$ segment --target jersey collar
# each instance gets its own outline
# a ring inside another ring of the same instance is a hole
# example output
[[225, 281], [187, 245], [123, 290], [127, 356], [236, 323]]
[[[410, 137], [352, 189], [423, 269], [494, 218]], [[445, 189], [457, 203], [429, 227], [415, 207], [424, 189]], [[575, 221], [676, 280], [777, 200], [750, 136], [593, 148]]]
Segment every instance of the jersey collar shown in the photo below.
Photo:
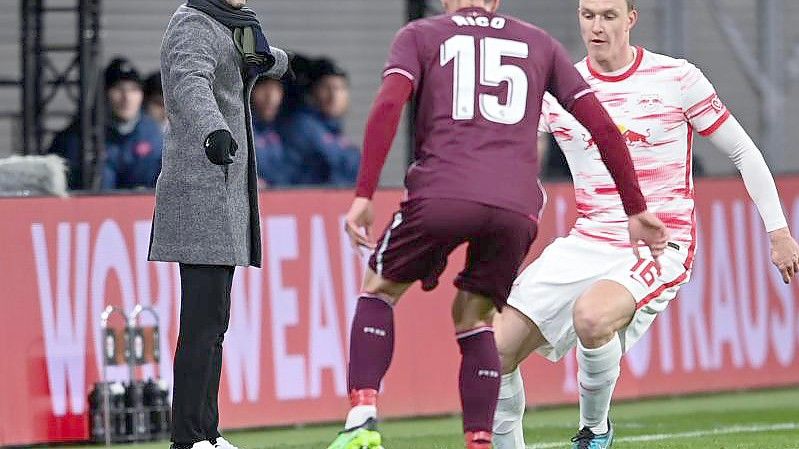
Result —
[[468, 13], [490, 14], [490, 12], [484, 8], [480, 7], [472, 6], [470, 7], [466, 7], [458, 9], [455, 13], [459, 14]]
[[590, 58], [586, 57], [586, 61], [589, 72], [595, 78], [601, 81], [608, 82], [617, 82], [625, 80], [631, 76], [637, 71], [641, 64], [644, 56], [644, 48], [636, 46], [636, 54], [635, 59], [631, 67], [623, 73], [618, 75], [604, 75], [593, 68], [590, 61]]

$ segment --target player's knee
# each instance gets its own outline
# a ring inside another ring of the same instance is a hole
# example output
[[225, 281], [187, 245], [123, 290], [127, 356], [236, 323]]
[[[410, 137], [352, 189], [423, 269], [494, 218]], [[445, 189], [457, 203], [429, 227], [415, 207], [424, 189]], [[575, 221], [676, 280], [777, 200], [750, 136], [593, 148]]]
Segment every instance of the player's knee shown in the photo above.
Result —
[[457, 333], [458, 332], [463, 332], [483, 327], [487, 327], [491, 325], [490, 320], [481, 318], [480, 316], [467, 314], [457, 315], [453, 312], [453, 322]]
[[401, 294], [396, 294], [390, 289], [381, 289], [377, 288], [375, 289], [364, 289], [364, 293], [368, 295], [372, 295], [378, 297], [390, 305], [395, 306], [399, 301]]
[[497, 347], [500, 359], [502, 374], [507, 374], [515, 370], [518, 365], [518, 357], [514, 350], [509, 349], [511, 348], [503, 347], [498, 340], [497, 343]]
[[385, 301], [392, 305], [396, 305], [402, 295], [408, 289], [408, 284], [400, 284], [387, 280], [376, 274], [372, 273], [372, 275], [365, 278], [363, 288], [364, 293], [380, 296]]
[[492, 302], [483, 296], [463, 291], [459, 291], [454, 301], [451, 309], [453, 322], [457, 332], [461, 332], [477, 328], [491, 325], [493, 315], [495, 310]]
[[593, 307], [586, 301], [580, 301], [578, 300], [574, 307], [573, 318], [575, 332], [580, 340], [584, 345], [602, 341], [611, 338], [615, 330], [613, 327], [613, 321], [605, 314]]
[[518, 364], [519, 358], [519, 349], [520, 345], [514, 333], [510, 331], [508, 323], [503, 320], [503, 314], [498, 314], [493, 317], [494, 335], [497, 348], [501, 363], [502, 373], [506, 374], [514, 370]]

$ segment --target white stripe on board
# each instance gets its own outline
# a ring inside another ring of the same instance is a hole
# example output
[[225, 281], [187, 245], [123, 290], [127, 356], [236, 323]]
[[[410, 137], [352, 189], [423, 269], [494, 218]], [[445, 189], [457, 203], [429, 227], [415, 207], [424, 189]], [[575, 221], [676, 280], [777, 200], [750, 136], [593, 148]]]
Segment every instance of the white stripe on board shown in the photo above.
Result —
[[[769, 425], [735, 426], [723, 427], [705, 430], [675, 433], [669, 433], [645, 435], [631, 436], [615, 438], [613, 442], [637, 442], [656, 441], [672, 439], [701, 437], [703, 436], [733, 434], [740, 433], [755, 433], [785, 430], [795, 430], [799, 429], [799, 423], [781, 423]], [[525, 447], [528, 449], [545, 449], [563, 447], [569, 445], [563, 441], [553, 442], [529, 444]]]

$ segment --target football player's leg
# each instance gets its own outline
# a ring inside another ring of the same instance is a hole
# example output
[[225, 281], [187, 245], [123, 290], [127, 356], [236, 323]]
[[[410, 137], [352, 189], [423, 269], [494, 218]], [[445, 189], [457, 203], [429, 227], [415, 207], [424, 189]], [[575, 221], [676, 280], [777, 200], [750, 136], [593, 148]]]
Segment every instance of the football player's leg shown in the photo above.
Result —
[[620, 284], [609, 280], [600, 280], [591, 287], [576, 301], [573, 314], [574, 328], [578, 338], [577, 354], [578, 370], [578, 387], [580, 395], [580, 430], [584, 437], [590, 436], [581, 429], [587, 428], [596, 436], [605, 435], [611, 438], [608, 419], [611, 397], [620, 373], [620, 363], [623, 351], [618, 332], [630, 322], [636, 310], [636, 301], [627, 288]]
[[394, 349], [394, 327], [393, 308], [410, 284], [393, 282], [385, 279], [368, 268], [364, 282], [364, 290], [358, 300], [352, 323], [348, 372], [348, 386], [352, 408], [348, 414], [344, 429], [353, 428], [362, 424], [370, 418], [377, 418], [376, 404], [377, 394], [380, 384], [390, 365]]
[[352, 323], [348, 372], [348, 381], [351, 409], [347, 416], [344, 430], [329, 447], [333, 449], [372, 448], [380, 447], [381, 439], [376, 430], [377, 414], [377, 398], [380, 384], [388, 369], [393, 355], [394, 345], [394, 329], [393, 308], [407, 289], [415, 280], [427, 278], [432, 270], [441, 270], [437, 265], [445, 261], [448, 247], [430, 239], [419, 222], [424, 219], [424, 203], [417, 202], [404, 204], [387, 227], [378, 243], [378, 249], [371, 257]]
[[330, 449], [341, 449], [382, 448], [382, 439], [377, 430], [377, 397], [380, 384], [388, 369], [393, 355], [394, 345], [394, 330], [393, 307], [411, 284], [394, 282], [384, 279], [369, 268], [366, 273], [363, 292], [359, 298], [352, 324], [348, 373], [348, 380], [351, 408], [347, 415], [344, 429], [328, 447]]
[[671, 246], [659, 259], [659, 266], [649, 257], [638, 259], [631, 257], [620, 261], [603, 278], [592, 285], [575, 303], [573, 313], [574, 330], [578, 338], [577, 356], [578, 366], [578, 386], [580, 393], [581, 428], [576, 438], [575, 447], [579, 447], [580, 441], [590, 440], [601, 446], [608, 446], [613, 440], [613, 430], [608, 419], [611, 398], [620, 371], [619, 367], [622, 354], [630, 349], [650, 327], [657, 313], [663, 311], [675, 296], [677, 291], [690, 277], [691, 248], [681, 248], [675, 244], [676, 248]]
[[494, 425], [494, 439], [497, 449], [517, 449], [524, 448], [522, 421], [525, 404], [524, 390], [517, 366], [533, 351], [554, 362], [558, 361], [576, 345], [576, 336], [573, 329], [573, 310], [576, 299], [607, 272], [607, 252], [603, 246], [589, 244], [577, 237], [558, 238], [546, 248], [537, 259], [523, 270], [515, 280], [505, 308], [496, 316], [494, 324], [498, 348], [503, 367], [503, 374]]
[[546, 341], [538, 327], [530, 318], [512, 306], [505, 306], [502, 311], [494, 316], [493, 324], [497, 346], [499, 352], [503, 374], [509, 374], [515, 371], [520, 363], [524, 360], [534, 351], [546, 343]]
[[[454, 282], [461, 292], [460, 300], [479, 297], [483, 303], [493, 304], [500, 310], [504, 310], [516, 273], [536, 234], [536, 224], [523, 215], [508, 211], [489, 210], [488, 226], [483, 226], [478, 234], [471, 238], [467, 252], [466, 266]], [[502, 367], [493, 332], [486, 331], [471, 335], [484, 324], [457, 314], [453, 315], [459, 332], [459, 342], [463, 356], [461, 375], [461, 385], [464, 413], [464, 429], [467, 433], [467, 444], [474, 432], [486, 433], [488, 440], [492, 437], [493, 422], [499, 389]], [[517, 332], [516, 337], [521, 337], [528, 329], [508, 327], [506, 335]], [[510, 357], [508, 365], [516, 365], [516, 361]], [[516, 383], [517, 393], [521, 388], [521, 383]], [[523, 407], [524, 397], [520, 401]]]
[[493, 419], [499, 388], [501, 367], [490, 319], [495, 310], [493, 302], [485, 296], [464, 291], [459, 291], [453, 304], [452, 311], [458, 345], [462, 356], [459, 379], [459, 385], [463, 415], [463, 427], [468, 449], [487, 449], [491, 447], [491, 432]]
[[494, 444], [495, 449], [525, 449], [522, 423], [526, 402], [523, 382], [518, 364], [526, 358], [531, 352], [547, 343], [537, 326], [525, 315], [511, 306], [506, 306], [501, 313], [495, 315], [494, 320], [495, 338], [500, 358], [502, 369], [500, 388], [493, 424]]

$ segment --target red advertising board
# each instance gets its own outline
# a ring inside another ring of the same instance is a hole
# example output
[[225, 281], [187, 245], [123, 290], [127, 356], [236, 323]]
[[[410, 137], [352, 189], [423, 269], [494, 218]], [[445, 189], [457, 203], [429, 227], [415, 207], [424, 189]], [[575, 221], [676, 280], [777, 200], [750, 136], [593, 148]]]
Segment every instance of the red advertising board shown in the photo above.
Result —
[[[171, 360], [177, 328], [179, 285], [175, 265], [146, 262], [153, 197], [139, 196], [20, 199], [0, 199], [0, 397], [0, 446], [88, 439], [88, 391], [101, 374], [99, 353], [100, 313], [108, 303], [129, 311], [138, 303], [154, 306], [161, 318], [162, 364], [140, 368], [139, 375], [171, 379]], [[226, 337], [220, 405], [224, 429], [340, 420], [346, 411], [346, 361], [348, 333], [363, 270], [363, 258], [351, 251], [340, 224], [352, 194], [342, 191], [267, 192], [261, 195], [264, 269], [238, 269], [234, 287], [230, 329]], [[769, 261], [769, 246], [759, 218], [739, 180], [704, 180], [697, 183], [699, 243], [692, 279], [646, 337], [626, 357], [617, 396], [628, 398], [655, 395], [799, 384], [799, 315], [796, 303], [797, 287], [784, 285]], [[438, 414], [458, 411], [457, 382], [458, 353], [448, 313], [454, 290], [450, 283], [462, 260], [462, 253], [455, 254], [438, 290], [427, 294], [414, 287], [396, 309], [397, 348], [381, 401], [381, 416]], [[524, 366], [530, 404], [568, 403], [576, 400], [575, 363], [571, 356], [556, 365], [534, 356]], [[533, 255], [556, 236], [567, 233], [575, 215], [573, 195], [569, 185], [549, 185], [549, 200]], [[790, 219], [799, 220], [799, 179], [784, 178], [778, 184]], [[382, 228], [401, 197], [401, 191], [385, 191], [377, 195], [378, 222]], [[108, 374], [115, 379], [128, 379], [126, 367], [111, 368]]]

